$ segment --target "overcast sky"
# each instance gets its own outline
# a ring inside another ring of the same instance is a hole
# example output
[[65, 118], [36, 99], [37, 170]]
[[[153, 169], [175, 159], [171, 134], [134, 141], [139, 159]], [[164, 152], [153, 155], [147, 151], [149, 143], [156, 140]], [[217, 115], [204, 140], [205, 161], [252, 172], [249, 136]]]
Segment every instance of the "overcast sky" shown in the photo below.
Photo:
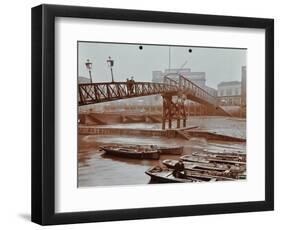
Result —
[[[85, 77], [89, 78], [89, 73], [85, 66], [86, 59], [90, 59], [93, 64], [92, 73], [93, 82], [102, 82], [111, 81], [110, 69], [108, 67], [106, 61], [110, 55], [114, 61], [113, 73], [115, 81], [124, 81], [132, 76], [137, 81], [151, 81], [152, 77], [152, 71], [157, 70], [163, 71], [169, 68], [169, 46], [146, 45], [140, 44], [133, 45], [128, 44], [95, 43], [91, 42], [78, 42], [78, 70], [79, 76]], [[191, 71], [206, 72], [206, 85], [217, 89], [217, 84], [223, 81], [232, 81], [236, 80], [241, 81], [241, 67], [246, 65], [246, 50], [242, 49], [205, 48], [199, 47], [179, 47], [171, 46], [171, 68], [179, 68], [187, 61], [185, 68], [191, 68]], [[139, 45], [142, 45], [143, 49], [139, 49]], [[187, 52], [192, 48], [192, 53]]]

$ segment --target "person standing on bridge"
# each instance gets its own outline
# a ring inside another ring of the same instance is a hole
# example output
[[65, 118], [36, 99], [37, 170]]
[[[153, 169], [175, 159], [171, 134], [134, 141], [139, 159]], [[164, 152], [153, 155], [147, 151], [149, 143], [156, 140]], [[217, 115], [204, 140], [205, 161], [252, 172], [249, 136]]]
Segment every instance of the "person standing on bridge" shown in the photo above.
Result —
[[134, 86], [135, 84], [134, 77], [132, 76], [130, 81], [131, 85], [131, 94], [135, 93], [134, 92]]
[[127, 91], [128, 95], [130, 95], [131, 91], [131, 80], [130, 82], [129, 78], [126, 79]]
[[134, 86], [135, 82], [133, 76], [132, 76], [130, 80], [128, 78], [126, 79], [127, 89], [128, 94], [131, 95], [134, 93]]

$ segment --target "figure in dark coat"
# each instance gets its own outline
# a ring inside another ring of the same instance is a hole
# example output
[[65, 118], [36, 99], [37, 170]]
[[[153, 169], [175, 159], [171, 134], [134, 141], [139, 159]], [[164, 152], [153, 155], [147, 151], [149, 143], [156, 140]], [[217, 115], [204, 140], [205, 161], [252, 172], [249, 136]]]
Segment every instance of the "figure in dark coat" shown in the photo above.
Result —
[[178, 178], [182, 178], [185, 174], [185, 170], [183, 161], [181, 160], [180, 160], [175, 164], [173, 173], [174, 177]]

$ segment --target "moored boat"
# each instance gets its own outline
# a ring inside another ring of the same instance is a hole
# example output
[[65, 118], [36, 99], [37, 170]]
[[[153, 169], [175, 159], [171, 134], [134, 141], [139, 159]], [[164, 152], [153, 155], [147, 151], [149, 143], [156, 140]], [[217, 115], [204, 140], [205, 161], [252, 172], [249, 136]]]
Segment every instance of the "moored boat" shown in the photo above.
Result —
[[171, 155], [181, 155], [183, 152], [184, 147], [182, 146], [173, 145], [169, 146], [150, 145], [128, 145], [130, 146], [122, 145], [125, 146], [128, 148], [134, 148], [139, 147], [147, 149], [156, 150], [161, 154], [166, 155], [164, 154]]
[[173, 173], [174, 170], [167, 168], [162, 168], [159, 166], [154, 166], [146, 171], [145, 173], [151, 177], [152, 181], [160, 183], [176, 183], [197, 182], [201, 182], [222, 181], [231, 181], [235, 180], [232, 178], [221, 176], [215, 175], [211, 175], [206, 172], [196, 172], [188, 170], [184, 170], [186, 171], [180, 173], [180, 177], [175, 177]]
[[105, 154], [121, 157], [137, 159], [151, 159], [158, 160], [160, 156], [158, 150], [154, 150], [138, 147], [138, 146], [134, 148], [130, 147], [130, 148], [115, 146], [102, 146], [99, 148], [105, 152]]
[[246, 162], [242, 161], [238, 161], [234, 159], [224, 159], [220, 157], [212, 156], [206, 156], [198, 154], [199, 155], [190, 154], [192, 155], [186, 155], [179, 157], [184, 161], [194, 162], [205, 163], [219, 163], [223, 164], [238, 165], [246, 165]]
[[[222, 174], [221, 172], [213, 171], [214, 172], [207, 171], [201, 170], [203, 171], [197, 171], [185, 170], [185, 174], [184, 172], [183, 177], [190, 177], [202, 180], [203, 181], [231, 181], [236, 180], [230, 176]], [[218, 173], [213, 173], [216, 172]]]
[[[187, 172], [192, 171], [201, 175], [214, 177], [231, 178], [235, 179], [242, 178], [242, 175], [246, 174], [245, 173], [245, 167], [240, 167], [232, 165], [220, 164], [206, 163], [190, 162], [184, 161], [186, 162], [183, 162], [185, 171]], [[169, 168], [174, 169], [176, 164], [178, 163], [178, 160], [175, 160], [167, 159], [162, 161], [162, 162], [165, 166]]]
[[[205, 163], [193, 162], [184, 161], [183, 164], [184, 164], [184, 168], [190, 170], [198, 171], [203, 170], [208, 170], [219, 171], [223, 172], [224, 171], [229, 170], [230, 167], [228, 165], [222, 164]], [[165, 159], [167, 160], [163, 160], [162, 163], [169, 168], [175, 169], [174, 168], [175, 166], [178, 161], [179, 160]]]
[[241, 152], [235, 152], [219, 151], [204, 149], [202, 153], [196, 152], [192, 153], [192, 155], [202, 156], [213, 157], [221, 158], [226, 160], [239, 161], [246, 161], [246, 154]]
[[185, 147], [181, 146], [156, 146], [157, 151], [158, 150], [160, 154], [165, 154], [163, 155], [167, 154], [176, 155], [181, 155], [183, 152], [183, 148]]
[[173, 170], [166, 168], [162, 168], [159, 166], [154, 166], [146, 171], [145, 173], [150, 176], [152, 181], [154, 182], [161, 183], [177, 183], [196, 182], [201, 182], [202, 180], [190, 177], [182, 178], [176, 178], [173, 174]]
[[237, 150], [238, 151], [232, 150], [234, 151], [229, 150], [225, 150], [225, 149], [222, 151], [217, 150], [213, 149], [203, 149], [204, 154], [205, 153], [216, 154], [225, 154], [240, 156], [240, 155], [244, 155], [246, 154], [241, 151]]

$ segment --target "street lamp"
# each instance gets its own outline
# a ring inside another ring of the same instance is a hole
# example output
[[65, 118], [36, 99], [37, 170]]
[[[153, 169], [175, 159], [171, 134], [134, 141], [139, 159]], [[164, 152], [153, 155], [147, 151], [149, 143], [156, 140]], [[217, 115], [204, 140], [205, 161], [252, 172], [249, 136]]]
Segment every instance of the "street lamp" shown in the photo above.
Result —
[[114, 62], [113, 60], [112, 60], [110, 56], [109, 57], [107, 61], [108, 67], [110, 68], [111, 72], [112, 82], [114, 82], [113, 73], [112, 66], [113, 68]]
[[92, 81], [91, 71], [92, 67], [92, 61], [91, 63], [89, 59], [88, 58], [86, 64], [85, 62], [86, 67], [89, 71], [90, 81], [90, 83], [94, 83]]

